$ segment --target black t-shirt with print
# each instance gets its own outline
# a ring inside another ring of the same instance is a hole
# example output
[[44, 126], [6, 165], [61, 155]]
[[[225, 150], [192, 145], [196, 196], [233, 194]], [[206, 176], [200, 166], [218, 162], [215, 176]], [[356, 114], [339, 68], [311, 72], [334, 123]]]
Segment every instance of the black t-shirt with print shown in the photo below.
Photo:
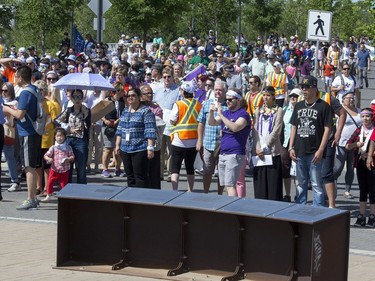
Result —
[[297, 156], [301, 156], [315, 153], [318, 149], [321, 143], [323, 137], [324, 131], [324, 127], [331, 127], [332, 123], [333, 113], [331, 108], [324, 100], [319, 99], [313, 104], [306, 104], [305, 101], [301, 101], [296, 104], [292, 115], [290, 123], [294, 126], [296, 126], [296, 134], [294, 142], [294, 148]]

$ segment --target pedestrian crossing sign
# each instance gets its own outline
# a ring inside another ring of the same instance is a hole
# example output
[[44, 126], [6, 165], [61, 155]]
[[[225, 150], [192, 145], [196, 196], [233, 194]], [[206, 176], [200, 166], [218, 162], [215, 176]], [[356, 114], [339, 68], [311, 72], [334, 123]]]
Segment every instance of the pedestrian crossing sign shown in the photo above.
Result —
[[329, 42], [330, 40], [331, 34], [332, 12], [315, 10], [309, 10], [307, 26], [307, 34], [306, 38], [309, 40], [313, 40], [316, 41], [316, 40]]

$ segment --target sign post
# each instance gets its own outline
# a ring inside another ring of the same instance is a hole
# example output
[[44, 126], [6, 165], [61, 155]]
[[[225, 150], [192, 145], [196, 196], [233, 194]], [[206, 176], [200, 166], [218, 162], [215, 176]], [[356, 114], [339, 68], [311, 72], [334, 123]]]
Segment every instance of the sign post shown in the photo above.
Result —
[[97, 42], [101, 42], [102, 40], [102, 33], [104, 29], [104, 24], [103, 14], [110, 8], [112, 4], [109, 0], [91, 0], [88, 4], [88, 6], [94, 13], [97, 17], [97, 26], [95, 26], [95, 19], [94, 22], [94, 29], [97, 29]]
[[332, 12], [315, 10], [309, 10], [307, 26], [307, 33], [306, 37], [308, 40], [317, 41], [315, 52], [315, 59], [314, 76], [316, 77], [317, 70], [318, 64], [317, 60], [319, 48], [320, 41], [330, 42], [331, 32], [332, 16]]

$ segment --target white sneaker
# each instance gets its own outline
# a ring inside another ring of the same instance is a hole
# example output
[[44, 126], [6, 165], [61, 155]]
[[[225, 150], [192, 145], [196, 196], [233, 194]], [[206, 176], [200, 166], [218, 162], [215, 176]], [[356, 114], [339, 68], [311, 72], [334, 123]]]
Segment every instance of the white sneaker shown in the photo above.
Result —
[[10, 187], [9, 189], [8, 187], [8, 192], [13, 192], [21, 190], [21, 188], [19, 184], [17, 183], [12, 183]]
[[44, 203], [48, 203], [54, 201], [55, 201], [51, 195], [48, 195], [39, 202]]

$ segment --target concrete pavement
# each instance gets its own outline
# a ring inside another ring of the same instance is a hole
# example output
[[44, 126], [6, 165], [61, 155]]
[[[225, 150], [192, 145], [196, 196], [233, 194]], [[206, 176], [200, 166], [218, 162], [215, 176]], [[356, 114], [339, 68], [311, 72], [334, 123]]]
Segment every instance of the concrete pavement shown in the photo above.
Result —
[[[121, 275], [92, 273], [53, 269], [56, 260], [57, 204], [43, 204], [38, 210], [18, 211], [14, 208], [26, 198], [26, 188], [24, 182], [22, 192], [6, 193], [6, 178], [3, 174], [3, 193], [4, 201], [0, 203], [0, 280], [91, 280], [128, 280], [141, 281], [157, 279]], [[375, 245], [374, 241], [375, 229], [359, 229], [351, 227], [350, 236], [349, 276], [348, 280], [375, 281]], [[358, 213], [359, 204], [358, 199], [359, 195], [358, 186], [355, 179], [352, 192], [356, 199], [347, 199], [342, 196], [344, 189], [344, 171], [338, 181], [338, 188], [337, 207], [351, 212], [351, 224], [353, 224]], [[369, 102], [375, 98], [375, 72], [371, 71], [369, 75], [370, 88], [362, 90], [362, 107], [369, 106]], [[89, 176], [89, 183], [125, 186], [125, 178], [102, 179], [98, 174]], [[252, 177], [246, 177], [247, 187], [247, 196], [253, 198]], [[202, 192], [202, 177], [197, 175], [196, 186], [196, 192]], [[186, 179], [183, 175], [181, 179], [180, 190], [187, 190]], [[163, 182], [162, 189], [171, 189], [171, 183]], [[216, 193], [215, 183], [211, 192]], [[6, 166], [3, 162], [2, 166], [6, 171]], [[204, 280], [212, 280], [208, 278]]]

